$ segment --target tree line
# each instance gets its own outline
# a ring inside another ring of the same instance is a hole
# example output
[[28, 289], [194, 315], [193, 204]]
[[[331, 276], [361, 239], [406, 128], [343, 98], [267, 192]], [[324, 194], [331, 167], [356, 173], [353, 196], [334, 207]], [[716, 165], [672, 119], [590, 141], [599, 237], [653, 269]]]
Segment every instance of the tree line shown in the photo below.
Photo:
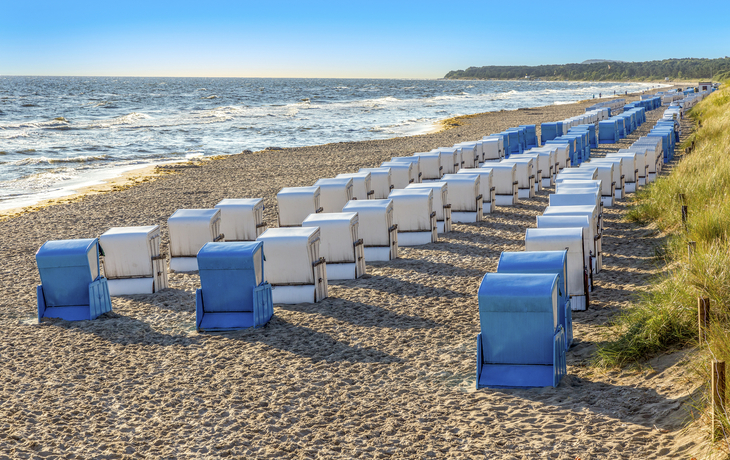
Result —
[[445, 79], [512, 79], [537, 78], [547, 80], [580, 80], [601, 81], [608, 80], [612, 81], [629, 80], [633, 81], [642, 80], [663, 80], [667, 77], [671, 80], [713, 80], [720, 81], [730, 78], [730, 57], [714, 59], [705, 59], [691, 58], [638, 62], [603, 62], [572, 64], [529, 66], [492, 66], [470, 67], [465, 70], [450, 71], [446, 74]]

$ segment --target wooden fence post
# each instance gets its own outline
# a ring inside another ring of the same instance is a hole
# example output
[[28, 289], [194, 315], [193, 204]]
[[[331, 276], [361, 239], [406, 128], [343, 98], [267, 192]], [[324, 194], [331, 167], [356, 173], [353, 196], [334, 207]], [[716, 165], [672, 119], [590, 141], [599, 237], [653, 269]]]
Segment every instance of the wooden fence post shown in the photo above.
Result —
[[713, 440], [718, 440], [718, 435], [722, 435], [721, 419], [722, 419], [721, 415], [725, 413], [725, 361], [712, 360], [712, 372], [711, 389], [712, 393], [711, 398], [712, 420]]
[[691, 262], [692, 256], [696, 249], [696, 242], [694, 241], [689, 241], [688, 244], [688, 261]]
[[700, 346], [706, 339], [706, 335], [709, 319], [710, 299], [706, 297], [698, 297], [697, 301], [698, 309], [699, 340]]

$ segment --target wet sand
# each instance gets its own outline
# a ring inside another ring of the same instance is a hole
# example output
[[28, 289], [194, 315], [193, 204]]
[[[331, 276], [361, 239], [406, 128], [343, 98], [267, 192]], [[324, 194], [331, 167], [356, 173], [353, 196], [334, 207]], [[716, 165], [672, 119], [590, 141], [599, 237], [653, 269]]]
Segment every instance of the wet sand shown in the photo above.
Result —
[[[524, 232], [547, 205], [550, 188], [512, 208], [501, 207], [480, 224], [458, 224], [437, 243], [402, 250], [398, 261], [369, 264], [364, 279], [330, 283], [330, 297], [319, 304], [276, 305], [274, 319], [263, 329], [200, 335], [194, 329], [196, 274], [171, 274], [170, 288], [154, 294], [112, 298], [114, 311], [94, 321], [70, 322], [50, 319], [36, 325], [35, 287], [39, 282], [33, 254], [48, 239], [96, 237], [112, 226], [160, 224], [167, 245], [166, 219], [177, 209], [211, 207], [223, 198], [264, 197], [267, 222], [276, 222], [275, 194], [284, 186], [312, 185], [317, 179], [380, 164], [387, 159], [473, 139], [517, 125], [559, 120], [583, 112], [594, 100], [583, 103], [481, 114], [458, 119], [458, 126], [436, 133], [404, 138], [267, 151], [232, 156], [208, 162], [166, 166], [155, 179], [109, 193], [87, 195], [76, 201], [42, 208], [1, 222], [2, 283], [0, 351], [0, 454], [15, 458], [429, 458], [535, 458], [582, 459], [686, 457], [700, 447], [697, 429], [681, 430], [689, 413], [683, 404], [699, 394], [691, 372], [692, 351], [675, 352], [650, 361], [651, 368], [638, 372], [601, 371], [587, 365], [609, 317], [626, 306], [660, 268], [653, 262], [654, 250], [664, 239], [655, 229], [623, 222], [627, 201], [606, 210], [604, 271], [598, 275], [591, 310], [574, 314], [575, 345], [568, 353], [568, 375], [557, 388], [522, 390], [475, 390], [476, 336], [479, 330], [476, 293], [483, 274], [495, 270], [500, 252], [524, 250]], [[622, 148], [651, 127], [662, 109], [650, 112], [646, 125], [619, 144], [600, 147], [597, 156]]]

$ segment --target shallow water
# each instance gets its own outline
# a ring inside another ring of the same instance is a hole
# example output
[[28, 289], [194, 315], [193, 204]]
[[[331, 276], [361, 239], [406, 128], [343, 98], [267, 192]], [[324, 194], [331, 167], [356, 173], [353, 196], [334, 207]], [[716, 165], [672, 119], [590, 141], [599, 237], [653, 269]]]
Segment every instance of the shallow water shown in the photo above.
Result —
[[0, 209], [27, 205], [42, 199], [65, 195], [80, 187], [94, 183], [135, 167], [205, 156], [234, 154], [246, 150], [259, 150], [269, 147], [289, 147], [396, 137], [429, 132], [438, 120], [464, 114], [566, 103], [598, 96], [645, 89], [652, 85], [635, 83], [403, 80], [336, 79], [170, 78], [55, 77], [0, 77]]

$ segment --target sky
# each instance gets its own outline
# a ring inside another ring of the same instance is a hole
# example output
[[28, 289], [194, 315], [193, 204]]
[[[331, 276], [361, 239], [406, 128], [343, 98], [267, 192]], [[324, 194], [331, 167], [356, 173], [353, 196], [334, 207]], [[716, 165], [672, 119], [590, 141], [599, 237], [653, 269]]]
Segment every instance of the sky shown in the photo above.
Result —
[[4, 0], [0, 4], [0, 75], [147, 76], [354, 78], [441, 78], [449, 71], [475, 66], [560, 64], [595, 59], [638, 61], [688, 57], [715, 58], [730, 55], [730, 1], [714, 1], [694, 4], [672, 1], [581, 1], [541, 2], [509, 1], [340, 1], [196, 1], [60, 1]]

